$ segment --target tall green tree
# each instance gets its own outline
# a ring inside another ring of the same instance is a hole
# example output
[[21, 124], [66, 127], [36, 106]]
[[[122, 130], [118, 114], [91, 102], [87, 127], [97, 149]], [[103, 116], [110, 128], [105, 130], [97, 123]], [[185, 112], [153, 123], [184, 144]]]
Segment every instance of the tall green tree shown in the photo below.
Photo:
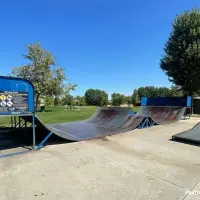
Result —
[[157, 87], [156, 90], [156, 96], [159, 97], [170, 97], [171, 95], [171, 93], [170, 88], [164, 87]]
[[77, 96], [74, 98], [75, 104], [75, 105], [80, 106], [85, 106], [86, 105], [85, 98], [86, 97], [81, 96]]
[[54, 103], [54, 99], [52, 97], [48, 96], [47, 95], [44, 99], [45, 103], [45, 106], [52, 106]]
[[140, 98], [138, 94], [138, 90], [136, 89], [134, 89], [132, 96], [132, 101], [133, 105], [135, 105], [139, 103], [140, 102]]
[[179, 97], [184, 96], [184, 92], [182, 91], [180, 87], [176, 86], [172, 86], [170, 89], [170, 96], [175, 97]]
[[157, 95], [157, 88], [153, 86], [146, 86], [145, 89], [147, 92], [147, 96], [150, 97], [156, 97]]
[[108, 94], [104, 91], [96, 89], [90, 89], [86, 91], [85, 94], [85, 100], [87, 105], [100, 106], [106, 106], [108, 103]]
[[138, 103], [142, 97], [179, 97], [184, 95], [184, 94], [180, 87], [176, 86], [172, 86], [171, 88], [163, 87], [145, 86], [147, 87], [141, 87], [137, 89], [134, 90], [133, 93], [132, 97], [134, 105]]
[[66, 85], [64, 82], [66, 79], [64, 72], [64, 68], [56, 67], [56, 62], [55, 58], [52, 54], [52, 53], [43, 49], [38, 43], [34, 43], [27, 46], [27, 52], [24, 56], [24, 58], [28, 60], [28, 64], [24, 66], [18, 67], [13, 68], [12, 73], [13, 76], [23, 78], [28, 80], [32, 82], [35, 88], [35, 104], [37, 109], [39, 97], [42, 95], [45, 96], [61, 95], [66, 89], [68, 91], [75, 88], [75, 85], [70, 84]]
[[196, 8], [191, 11], [186, 11], [176, 17], [172, 24], [172, 31], [169, 36], [169, 38], [166, 44], [164, 49], [165, 53], [161, 60], [160, 65], [161, 69], [165, 72], [171, 82], [178, 86], [180, 86], [183, 91], [187, 94], [192, 95], [200, 89], [200, 8]]
[[55, 97], [54, 100], [54, 106], [58, 106], [60, 103], [60, 98], [59, 97]]
[[125, 96], [123, 94], [117, 93], [113, 93], [111, 96], [112, 105], [117, 106], [119, 106], [123, 104], [125, 99]]
[[140, 100], [142, 98], [140, 97], [147, 96], [148, 96], [148, 94], [145, 88], [146, 87], [141, 87], [137, 89], [137, 94], [139, 97]]
[[74, 104], [74, 100], [73, 96], [69, 94], [65, 94], [65, 95], [62, 99], [62, 105], [64, 105], [73, 106]]
[[138, 88], [137, 92], [140, 99], [144, 96], [149, 97], [156, 97], [157, 95], [157, 88], [153, 86], [144, 86], [146, 87], [142, 87]]
[[124, 99], [124, 103], [128, 104], [130, 106], [132, 103], [132, 96], [125, 96]]

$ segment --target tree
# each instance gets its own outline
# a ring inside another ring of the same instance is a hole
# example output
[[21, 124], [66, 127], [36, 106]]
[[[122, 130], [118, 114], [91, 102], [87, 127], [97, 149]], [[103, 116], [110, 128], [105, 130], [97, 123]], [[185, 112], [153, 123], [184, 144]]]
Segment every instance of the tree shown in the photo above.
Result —
[[85, 98], [85, 97], [80, 96], [76, 96], [74, 99], [76, 107], [77, 106], [85, 106], [86, 105]]
[[112, 101], [112, 105], [117, 106], [119, 106], [123, 104], [124, 102], [124, 98], [126, 97], [122, 94], [117, 93], [113, 93], [111, 96], [112, 100], [110, 101]]
[[157, 90], [156, 94], [157, 92], [156, 96], [159, 97], [170, 97], [171, 95], [171, 93], [170, 88], [164, 87], [159, 87], [158, 86]]
[[23, 57], [29, 61], [27, 65], [19, 67], [14, 68], [12, 71], [12, 75], [18, 77], [26, 79], [32, 82], [35, 88], [35, 101], [36, 109], [37, 109], [39, 97], [42, 95], [47, 96], [45, 95], [51, 96], [56, 95], [54, 96], [60, 95], [66, 90], [70, 90], [75, 88], [76, 85], [68, 84], [70, 85], [65, 85], [64, 82], [66, 79], [63, 68], [56, 67], [56, 63], [55, 58], [50, 52], [45, 50], [41, 48], [40, 44], [36, 43], [35, 44], [31, 44], [27, 46], [27, 53]]
[[74, 99], [72, 95], [68, 94], [66, 94], [62, 99], [62, 105], [64, 105], [73, 106], [74, 104]]
[[137, 89], [134, 90], [132, 97], [132, 101], [135, 106], [139, 102], [142, 97], [174, 97], [183, 96], [184, 94], [180, 87], [176, 86], [172, 86], [171, 88], [163, 87], [145, 86], [147, 87], [141, 87]]
[[87, 105], [100, 106], [106, 106], [108, 103], [108, 94], [104, 91], [103, 91], [96, 89], [90, 89], [86, 91], [85, 94], [85, 100]]
[[184, 96], [184, 92], [182, 91], [180, 87], [176, 86], [172, 86], [170, 89], [170, 96], [175, 97], [179, 97]]
[[161, 60], [160, 65], [161, 69], [165, 72], [171, 82], [176, 85], [181, 87], [181, 88], [185, 93], [193, 96], [196, 91], [200, 90], [200, 9], [196, 8], [191, 11], [186, 11], [176, 17], [172, 24], [172, 31], [169, 36], [169, 38], [164, 48], [165, 54]]
[[157, 95], [157, 88], [156, 88], [153, 86], [145, 86], [147, 87], [142, 87], [138, 88], [137, 92], [140, 99], [145, 96], [146, 97], [156, 97]]
[[144, 87], [141, 87], [137, 89], [137, 93], [139, 97], [140, 100], [143, 96], [147, 96], [147, 93]]
[[60, 100], [59, 97], [55, 97], [54, 100], [54, 106], [58, 106], [60, 104]]
[[157, 95], [157, 88], [153, 86], [146, 86], [145, 88], [147, 92], [147, 96], [150, 97], [156, 97]]
[[46, 96], [44, 100], [45, 100], [45, 106], [52, 106], [54, 103], [54, 99], [52, 97], [48, 96]]
[[125, 96], [124, 99], [124, 103], [128, 104], [130, 106], [132, 103], [132, 96]]
[[134, 89], [132, 96], [132, 102], [135, 106], [136, 105], [140, 102], [139, 94], [138, 96], [138, 90], [136, 89]]

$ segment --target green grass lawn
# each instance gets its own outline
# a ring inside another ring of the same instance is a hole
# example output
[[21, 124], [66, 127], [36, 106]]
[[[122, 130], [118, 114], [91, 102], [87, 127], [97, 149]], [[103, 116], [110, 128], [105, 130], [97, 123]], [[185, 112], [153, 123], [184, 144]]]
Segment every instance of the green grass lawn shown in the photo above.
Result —
[[[57, 123], [68, 122], [84, 120], [88, 118], [95, 112], [96, 108], [97, 107], [83, 107], [79, 109], [81, 110], [67, 110], [67, 108], [65, 107], [61, 107], [57, 106], [59, 107], [48, 107], [46, 108], [46, 112], [38, 112], [37, 114], [42, 121], [46, 124], [52, 124]], [[10, 125], [10, 117], [0, 117], [0, 126]], [[139, 109], [139, 107], [134, 107], [133, 109], [136, 113]]]
[[140, 108], [140, 106], [136, 107], [134, 107], [131, 109], [135, 112], [138, 112]]
[[47, 112], [38, 112], [37, 114], [41, 120], [45, 123], [50, 124], [66, 122], [69, 122], [83, 120], [88, 118], [95, 112], [96, 108], [97, 107], [90, 107], [80, 108], [80, 110], [67, 110], [67, 108], [63, 107], [49, 107], [48, 109], [47, 107]]

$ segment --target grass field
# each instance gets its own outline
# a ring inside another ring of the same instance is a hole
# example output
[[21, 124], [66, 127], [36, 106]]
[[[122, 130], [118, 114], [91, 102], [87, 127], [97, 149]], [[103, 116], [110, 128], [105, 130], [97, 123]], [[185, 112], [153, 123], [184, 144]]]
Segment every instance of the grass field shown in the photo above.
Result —
[[[95, 112], [96, 108], [97, 107], [83, 107], [78, 110], [67, 110], [67, 108], [63, 107], [48, 107], [46, 110], [46, 112], [38, 112], [37, 114], [42, 121], [47, 124], [52, 124], [56, 123], [69, 122], [83, 120], [88, 118]], [[10, 125], [10, 118], [8, 117], [0, 117], [0, 126]], [[139, 107], [134, 107], [133, 109], [136, 113], [139, 109]]]

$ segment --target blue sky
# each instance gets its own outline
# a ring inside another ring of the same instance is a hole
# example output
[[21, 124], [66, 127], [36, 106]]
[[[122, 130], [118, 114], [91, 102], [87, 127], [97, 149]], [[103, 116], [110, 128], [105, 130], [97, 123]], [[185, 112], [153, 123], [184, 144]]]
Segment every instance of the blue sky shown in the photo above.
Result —
[[61, 0], [9, 0], [1, 2], [0, 11], [1, 28], [0, 35], [0, 69], [1, 75], [7, 75], [13, 66], [20, 66], [28, 63], [22, 56], [25, 51], [25, 45], [35, 42], [39, 42], [43, 47], [51, 51], [56, 57], [57, 61], [57, 65], [65, 68], [65, 72], [69, 82], [78, 84], [77, 90], [71, 93], [74, 95], [83, 95], [88, 88], [101, 89], [105, 90], [109, 95], [113, 92], [119, 92], [128, 95], [132, 94], [133, 89], [142, 86], [150, 85], [159, 86], [171, 86], [171, 84], [166, 76], [159, 67], [159, 62], [163, 52], [164, 43], [165, 43], [171, 30], [171, 22], [178, 13], [200, 5], [199, 0], [170, 0], [166, 1], [162, 0], [141, 1], [129, 0], [75, 0], [71, 1]]

